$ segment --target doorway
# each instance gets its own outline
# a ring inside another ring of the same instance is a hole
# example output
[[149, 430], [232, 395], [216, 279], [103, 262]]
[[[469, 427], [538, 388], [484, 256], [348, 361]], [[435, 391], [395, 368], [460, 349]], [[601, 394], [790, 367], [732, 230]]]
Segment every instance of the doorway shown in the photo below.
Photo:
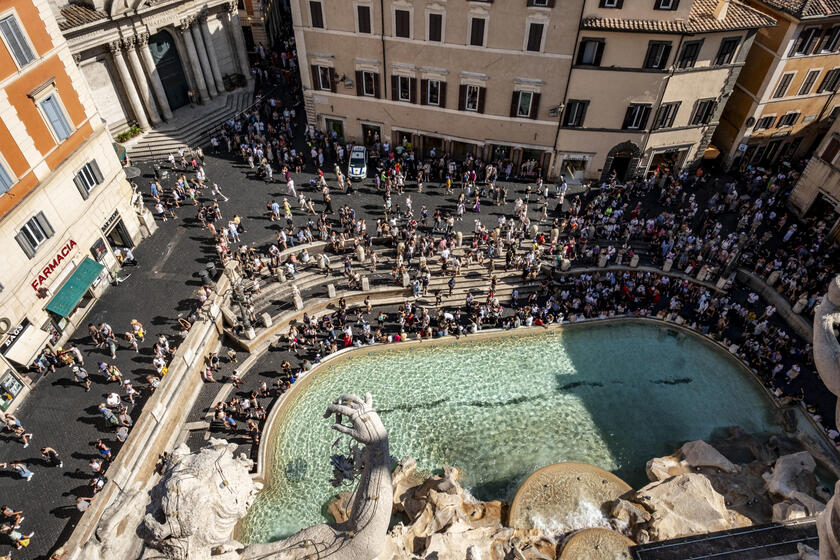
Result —
[[601, 180], [606, 181], [613, 179], [622, 182], [633, 176], [637, 167], [641, 152], [640, 148], [630, 141], [626, 141], [613, 147], [608, 154], [603, 170]]
[[172, 111], [189, 103], [188, 92], [189, 88], [177, 49], [171, 34], [167, 30], [162, 30], [149, 37], [148, 44], [155, 66], [161, 80], [168, 103]]
[[134, 245], [121, 219], [120, 219], [104, 234], [112, 248], [132, 248]]
[[344, 138], [344, 132], [343, 123], [341, 120], [326, 118], [325, 121], [327, 131], [336, 139], [343, 142]]
[[369, 148], [374, 147], [381, 141], [381, 129], [379, 126], [375, 125], [362, 124], [362, 130], [364, 145]]

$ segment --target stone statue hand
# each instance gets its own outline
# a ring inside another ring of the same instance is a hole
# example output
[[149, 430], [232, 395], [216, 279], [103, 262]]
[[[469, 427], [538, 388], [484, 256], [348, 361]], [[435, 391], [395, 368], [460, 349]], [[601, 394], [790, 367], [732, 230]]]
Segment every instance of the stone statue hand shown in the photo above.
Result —
[[[366, 393], [364, 401], [356, 395], [343, 395], [331, 404], [323, 416], [328, 419], [333, 413], [337, 416], [332, 428], [337, 431], [347, 435], [363, 444], [369, 444], [379, 440], [384, 432], [384, 427], [377, 413], [373, 408], [372, 397], [370, 393]], [[343, 423], [344, 416], [352, 422], [352, 426], [348, 426]]]

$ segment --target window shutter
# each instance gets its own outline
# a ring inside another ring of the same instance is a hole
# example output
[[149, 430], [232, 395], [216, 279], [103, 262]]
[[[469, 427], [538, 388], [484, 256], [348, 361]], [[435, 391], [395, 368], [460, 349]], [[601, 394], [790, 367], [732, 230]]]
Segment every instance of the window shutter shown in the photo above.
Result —
[[679, 0], [674, 0], [674, 1], [673, 5], [672, 10], [677, 10], [679, 7]]
[[374, 75], [373, 73], [374, 79], [374, 97], [378, 99], [381, 98], [380, 81], [380, 75], [379, 73], [375, 73]]
[[420, 86], [420, 105], [427, 105], [428, 93], [428, 80], [424, 79], [421, 79]]
[[617, 9], [621, 9], [623, 6], [623, 0], [618, 0], [616, 6]]
[[512, 96], [510, 112], [510, 117], [517, 117], [518, 109], [519, 98], [520, 92], [518, 91], [513, 91]]
[[823, 45], [827, 42], [831, 34], [832, 29], [828, 29], [823, 32], [822, 37], [817, 37], [814, 42], [814, 46], [811, 52], [814, 54], [819, 53], [822, 49]]
[[672, 47], [671, 44], [667, 44], [663, 50], [662, 60], [660, 68], [667, 68], [669, 61]]
[[18, 243], [28, 258], [31, 259], [35, 256], [35, 252], [22, 232], [19, 232], [15, 237]]
[[84, 201], [89, 198], [89, 193], [80, 174], [78, 174], [74, 177], [73, 181]]
[[399, 77], [392, 74], [391, 79], [391, 86], [392, 90], [391, 95], [391, 100], [395, 101], [399, 101], [398, 91], [398, 87]]
[[465, 110], [466, 101], [467, 85], [461, 85], [459, 91], [459, 103], [458, 108], [461, 112]]
[[417, 82], [416, 78], [412, 77], [409, 81], [410, 85], [409, 84], [410, 90], [410, 102], [416, 105], [417, 101]]
[[534, 4], [534, 0], [527, 0], [527, 7], [534, 7], [535, 3]]
[[599, 41], [597, 44], [595, 57], [594, 64], [596, 66], [600, 66], [604, 49], [605, 42]]
[[48, 220], [46, 218], [43, 212], [38, 212], [35, 217], [35, 218], [46, 234], [48, 238], [53, 236], [55, 232]]
[[646, 128], [648, 119], [651, 111], [651, 105], [647, 105], [642, 108], [642, 114], [640, 123], [639, 128], [640, 130]]
[[330, 89], [333, 93], [337, 92], [337, 80], [338, 78], [337, 73], [334, 68], [330, 68]]
[[634, 106], [630, 105], [627, 109], [622, 127], [623, 129], [627, 129], [632, 123], [634, 112]]
[[530, 110], [530, 119], [537, 119], [539, 105], [541, 93], [533, 93], [532, 98]]
[[446, 82], [440, 80], [439, 85], [439, 107], [444, 108], [446, 107]]
[[550, 8], [554, 8], [555, 4], [555, 0], [549, 0], [548, 3], [548, 7]]
[[317, 65], [311, 65], [311, 70], [313, 89], [321, 89], [319, 73]]
[[100, 169], [96, 160], [91, 160], [90, 165], [97, 182], [97, 184], [101, 184], [104, 180], [103, 174], [102, 174]]
[[356, 91], [358, 97], [363, 95], [363, 71], [355, 71], [356, 83]]
[[577, 126], [583, 127], [587, 109], [590, 101], [585, 101], [580, 104], [581, 108], [579, 112], [580, 116], [578, 118]]
[[483, 87], [479, 88], [478, 112], [483, 114], [485, 112], [485, 108], [486, 94], [487, 89]]
[[793, 56], [801, 47], [804, 42], [805, 38], [805, 31], [800, 33], [800, 34], [794, 42], [787, 56]]

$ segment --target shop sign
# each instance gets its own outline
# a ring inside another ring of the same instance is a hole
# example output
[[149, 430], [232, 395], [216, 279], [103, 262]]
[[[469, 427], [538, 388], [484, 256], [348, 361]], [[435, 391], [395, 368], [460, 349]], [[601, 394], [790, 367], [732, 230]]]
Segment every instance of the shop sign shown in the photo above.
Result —
[[8, 333], [6, 338], [0, 345], [0, 354], [5, 355], [22, 335], [26, 329], [31, 324], [27, 317], [22, 322]]
[[77, 243], [71, 238], [58, 252], [54, 258], [45, 266], [36, 279], [32, 281], [31, 285], [37, 293], [50, 276], [59, 268], [60, 263], [64, 261], [72, 251], [73, 248], [77, 246]]
[[114, 210], [111, 216], [106, 220], [105, 224], [101, 228], [102, 233], [107, 233], [108, 229], [119, 219], [119, 215], [118, 210]]
[[0, 380], [0, 409], [7, 410], [16, 396], [20, 393], [23, 388], [23, 383], [9, 369]]

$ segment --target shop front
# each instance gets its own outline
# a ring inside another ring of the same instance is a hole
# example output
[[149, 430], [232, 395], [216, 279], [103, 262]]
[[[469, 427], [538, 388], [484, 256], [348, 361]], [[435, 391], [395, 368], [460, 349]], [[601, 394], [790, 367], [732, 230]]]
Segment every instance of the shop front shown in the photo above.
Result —
[[27, 371], [35, 358], [43, 349], [48, 342], [50, 333], [33, 325], [28, 318], [24, 317], [20, 323], [10, 329], [0, 344], [0, 355], [18, 372], [23, 373]]
[[19, 403], [23, 401], [25, 396], [29, 390], [29, 386], [22, 376], [18, 374], [11, 368], [2, 368], [4, 362], [0, 361], [0, 371], [6, 370], [0, 376], [0, 411], [7, 413], [12, 413]]
[[107, 276], [107, 271], [103, 265], [86, 256], [56, 292], [45, 307], [53, 322], [55, 329], [61, 333], [71, 332], [80, 324], [82, 319], [89, 309], [91, 304], [104, 289], [105, 284], [103, 282]]
[[664, 177], [670, 174], [677, 174], [681, 169], [684, 163], [689, 150], [689, 146], [678, 146], [655, 150], [652, 155], [646, 171], [646, 178], [659, 177]]
[[463, 161], [470, 155], [474, 157], [480, 157], [482, 149], [481, 145], [453, 140], [450, 143], [450, 147], [451, 157], [457, 161]]
[[593, 154], [577, 153], [558, 153], [559, 169], [557, 175], [565, 179], [569, 183], [574, 184], [581, 183], [585, 178], [591, 162]]
[[118, 210], [115, 210], [101, 228], [103, 234], [112, 248], [132, 248], [135, 246], [126, 228]]
[[423, 158], [440, 157], [444, 152], [445, 140], [441, 137], [424, 134], [421, 135], [422, 151]]
[[375, 147], [376, 144], [381, 142], [381, 135], [382, 133], [380, 125], [363, 123], [361, 126], [362, 131], [363, 143], [365, 147], [371, 148]]

